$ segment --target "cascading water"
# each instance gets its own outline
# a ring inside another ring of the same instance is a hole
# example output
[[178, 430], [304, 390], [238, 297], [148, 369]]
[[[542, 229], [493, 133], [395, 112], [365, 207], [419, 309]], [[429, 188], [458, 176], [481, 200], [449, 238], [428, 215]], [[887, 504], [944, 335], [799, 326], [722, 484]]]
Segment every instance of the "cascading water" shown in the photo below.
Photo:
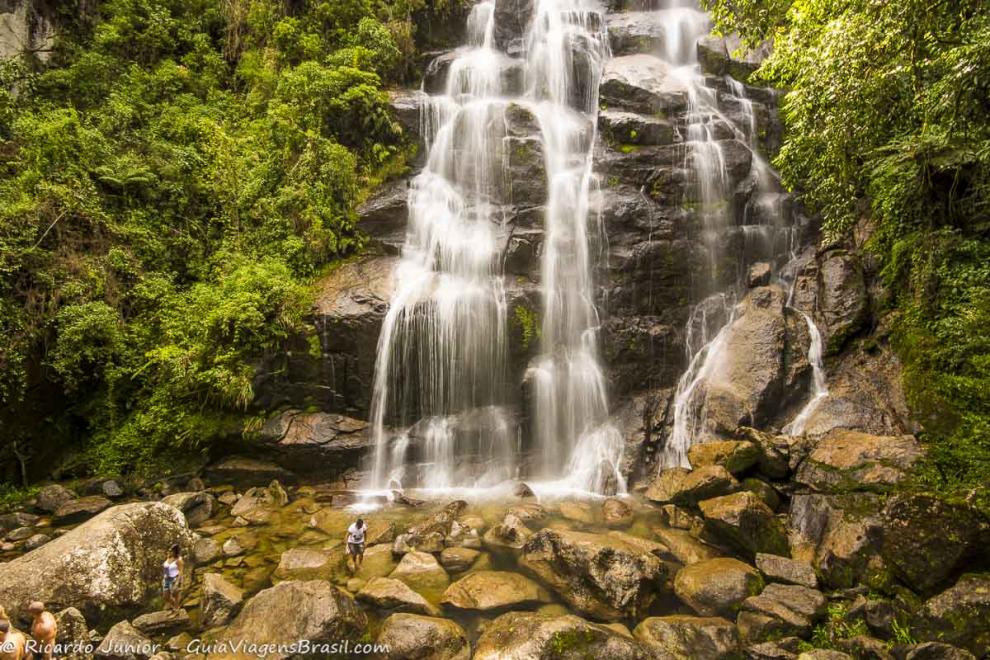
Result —
[[502, 223], [496, 202], [501, 182], [506, 101], [501, 98], [500, 55], [493, 47], [494, 2], [482, 2], [474, 7], [468, 24], [469, 43], [450, 66], [445, 94], [427, 99], [422, 115], [429, 150], [426, 165], [410, 186], [407, 236], [395, 277], [397, 284], [379, 339], [371, 412], [375, 448], [370, 485], [381, 489], [394, 482], [442, 488], [464, 483], [469, 479], [482, 483], [507, 479], [513, 472], [514, 423], [505, 407], [509, 400], [506, 370], [506, 301], [500, 266], [499, 230]]
[[[696, 8], [677, 7], [654, 12], [666, 37], [662, 55], [671, 69], [671, 74], [687, 89], [688, 105], [684, 138], [685, 166], [692, 176], [694, 211], [708, 255], [708, 274], [699, 284], [704, 296], [691, 312], [686, 328], [686, 356], [688, 365], [678, 382], [673, 402], [671, 431], [658, 457], [659, 467], [688, 466], [687, 452], [692, 444], [710, 439], [711, 434], [706, 425], [706, 385], [726, 361], [728, 330], [734, 319], [736, 299], [743, 288], [745, 260], [726, 254], [724, 238], [733, 230], [741, 233], [743, 254], [757, 253], [774, 262], [781, 255], [777, 240], [790, 232], [782, 201], [783, 197], [771, 168], [757, 153], [758, 124], [753, 103], [747, 96], [745, 86], [728, 76], [723, 79], [727, 95], [737, 106], [741, 120], [731, 121], [719, 107], [719, 91], [713, 82], [702, 74], [694, 45], [711, 28], [707, 15]], [[748, 179], [753, 184], [749, 200], [738, 215], [733, 208], [735, 194], [727, 170], [725, 148], [727, 134], [752, 152], [751, 169]]]
[[824, 400], [829, 394], [824, 367], [823, 354], [823, 341], [820, 331], [810, 315], [794, 306], [794, 298], [797, 282], [797, 272], [802, 262], [797, 255], [792, 255], [791, 261], [782, 269], [781, 281], [791, 280], [788, 293], [787, 306], [802, 316], [806, 323], [809, 333], [810, 341], [807, 359], [812, 368], [811, 396], [806, 404], [788, 424], [783, 427], [782, 432], [789, 435], [801, 435], [805, 430], [808, 422]]
[[[421, 117], [429, 154], [424, 169], [410, 184], [408, 234], [396, 274], [397, 286], [379, 338], [371, 418], [376, 447], [371, 477], [373, 489], [394, 484], [438, 488], [491, 485], [515, 476], [519, 431], [507, 369], [506, 302], [500, 238], [504, 235], [505, 170], [511, 108], [522, 106], [536, 119], [543, 152], [547, 187], [541, 277], [542, 293], [541, 352], [526, 371], [533, 403], [532, 440], [538, 464], [526, 471], [569, 488], [597, 491], [625, 489], [618, 469], [623, 447], [621, 435], [608, 424], [608, 399], [598, 353], [598, 318], [594, 302], [593, 251], [603, 228], [590, 212], [589, 194], [597, 183], [592, 171], [599, 81], [609, 51], [600, 5], [593, 0], [537, 0], [525, 37], [521, 62], [495, 48], [496, 10], [493, 0], [476, 3], [468, 21], [468, 45], [458, 50], [449, 67], [444, 94], [428, 97]], [[521, 66], [525, 74], [524, 90], [514, 90], [508, 69]]]

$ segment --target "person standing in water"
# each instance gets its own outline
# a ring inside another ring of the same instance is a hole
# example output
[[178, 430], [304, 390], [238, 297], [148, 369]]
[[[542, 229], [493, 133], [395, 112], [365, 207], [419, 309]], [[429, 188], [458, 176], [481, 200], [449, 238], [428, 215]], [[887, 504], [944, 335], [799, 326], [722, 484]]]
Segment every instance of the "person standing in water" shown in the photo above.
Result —
[[173, 612], [179, 612], [181, 599], [181, 578], [184, 567], [184, 563], [181, 557], [181, 547], [176, 543], [171, 548], [163, 564], [163, 571], [162, 592], [167, 608]]
[[346, 540], [348, 556], [352, 559], [353, 563], [352, 573], [356, 573], [359, 569], [363, 559], [366, 532], [367, 528], [363, 520], [359, 518], [348, 528]]
[[36, 644], [33, 654], [34, 659], [52, 660], [55, 645], [58, 626], [53, 614], [47, 611], [43, 602], [35, 601], [28, 606], [28, 612], [33, 618], [31, 629], [31, 634]]

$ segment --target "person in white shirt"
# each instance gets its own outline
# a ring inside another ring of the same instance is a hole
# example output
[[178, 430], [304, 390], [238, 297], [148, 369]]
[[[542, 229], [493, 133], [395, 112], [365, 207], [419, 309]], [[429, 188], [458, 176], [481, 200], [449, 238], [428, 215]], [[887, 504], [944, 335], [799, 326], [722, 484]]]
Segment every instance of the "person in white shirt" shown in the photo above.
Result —
[[364, 554], [365, 538], [367, 527], [362, 519], [359, 518], [352, 524], [348, 527], [346, 540], [347, 548], [347, 553], [353, 562], [352, 573], [356, 573], [360, 567]]

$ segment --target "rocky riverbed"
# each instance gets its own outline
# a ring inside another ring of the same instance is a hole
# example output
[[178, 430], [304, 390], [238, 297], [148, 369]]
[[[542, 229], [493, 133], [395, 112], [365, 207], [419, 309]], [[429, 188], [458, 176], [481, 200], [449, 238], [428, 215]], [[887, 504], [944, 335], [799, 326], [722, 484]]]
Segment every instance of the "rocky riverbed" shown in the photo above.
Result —
[[[277, 479], [251, 486], [280, 468], [253, 461], [253, 478], [234, 483], [191, 477], [135, 492], [114, 482], [89, 484], [83, 497], [59, 484], [44, 488], [35, 499], [0, 517], [3, 534], [0, 599], [15, 623], [23, 626], [24, 605], [33, 598], [45, 599], [61, 621], [60, 642], [92, 643], [92, 652], [71, 657], [235, 658], [220, 643], [341, 642], [387, 644], [389, 658], [967, 658], [984, 656], [990, 647], [990, 577], [985, 572], [990, 523], [971, 507], [899, 492], [899, 484], [922, 450], [913, 437], [837, 432], [812, 440], [739, 429], [734, 440], [697, 445], [690, 454], [695, 469], [666, 469], [631, 496], [585, 499], [537, 498], [521, 484], [510, 497], [497, 500], [419, 499], [415, 492], [364, 500], [344, 482], [288, 486]], [[181, 543], [188, 566], [181, 615], [164, 614], [158, 592], [160, 565], [168, 545]], [[355, 575], [346, 569], [343, 539], [347, 525], [360, 514], [370, 523], [365, 563]], [[122, 656], [113, 647], [148, 650]], [[325, 648], [316, 657], [335, 656]]]

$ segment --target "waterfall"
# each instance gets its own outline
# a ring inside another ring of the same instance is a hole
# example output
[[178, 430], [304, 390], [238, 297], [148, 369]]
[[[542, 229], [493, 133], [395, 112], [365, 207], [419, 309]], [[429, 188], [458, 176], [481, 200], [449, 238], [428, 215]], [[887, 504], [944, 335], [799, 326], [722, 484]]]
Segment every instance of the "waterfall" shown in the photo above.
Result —
[[[593, 271], [603, 232], [600, 218], [590, 211], [590, 194], [598, 184], [591, 167], [597, 126], [599, 80], [610, 52], [600, 5], [593, 0], [536, 0], [523, 40], [521, 58], [511, 57], [496, 45], [497, 13], [494, 0], [481, 0], [470, 12], [466, 45], [458, 49], [450, 63], [444, 93], [426, 98], [420, 121], [428, 152], [426, 164], [410, 185], [408, 231], [395, 278], [397, 284], [379, 338], [371, 411], [375, 447], [370, 486], [381, 489], [393, 484], [439, 488], [492, 485], [517, 476], [521, 470], [567, 487], [601, 492], [625, 489], [618, 470], [623, 446], [621, 435], [609, 423], [605, 376], [601, 368]], [[543, 154], [547, 189], [541, 271], [542, 305], [540, 352], [525, 372], [532, 403], [532, 437], [523, 441], [534, 448], [534, 465], [517, 466], [521, 427], [515, 403], [520, 384], [511, 382], [508, 369], [506, 288], [502, 267], [507, 208], [513, 182], [506, 180], [516, 109], [521, 107], [535, 119]], [[523, 70], [523, 83], [517, 90], [510, 68]]]
[[793, 301], [797, 284], [797, 273], [801, 262], [797, 256], [792, 253], [792, 258], [782, 271], [781, 280], [785, 279], [784, 273], [789, 273], [791, 280], [788, 293], [787, 306], [802, 316], [806, 323], [809, 333], [810, 341], [807, 359], [812, 368], [811, 396], [806, 404], [790, 422], [782, 428], [782, 432], [789, 435], [800, 435], [804, 433], [808, 421], [825, 398], [829, 395], [823, 361], [823, 341], [820, 331], [810, 315], [794, 306]]
[[[673, 398], [671, 431], [658, 457], [659, 467], [688, 466], [687, 452], [692, 444], [710, 439], [712, 434], [706, 426], [706, 383], [718, 371], [726, 358], [728, 331], [735, 317], [735, 304], [742, 290], [747, 255], [758, 254], [774, 263], [783, 252], [776, 243], [779, 237], [789, 233], [783, 199], [775, 174], [755, 148], [758, 126], [754, 104], [747, 96], [745, 85], [726, 75], [722, 80], [743, 121], [733, 122], [719, 107], [718, 82], [705, 77], [698, 62], [695, 44], [710, 28], [708, 16], [697, 9], [678, 7], [655, 12], [656, 20], [660, 21], [666, 38], [662, 56], [688, 92], [685, 136], [685, 166], [692, 176], [695, 216], [700, 221], [702, 241], [708, 253], [708, 272], [699, 284], [705, 295], [691, 311], [685, 330], [687, 367], [678, 382]], [[733, 209], [735, 191], [730, 188], [723, 147], [726, 131], [752, 152], [751, 171], [752, 192], [738, 219]], [[738, 231], [742, 238], [742, 255], [726, 254], [724, 239], [730, 231]], [[729, 265], [736, 267], [730, 280]]]

